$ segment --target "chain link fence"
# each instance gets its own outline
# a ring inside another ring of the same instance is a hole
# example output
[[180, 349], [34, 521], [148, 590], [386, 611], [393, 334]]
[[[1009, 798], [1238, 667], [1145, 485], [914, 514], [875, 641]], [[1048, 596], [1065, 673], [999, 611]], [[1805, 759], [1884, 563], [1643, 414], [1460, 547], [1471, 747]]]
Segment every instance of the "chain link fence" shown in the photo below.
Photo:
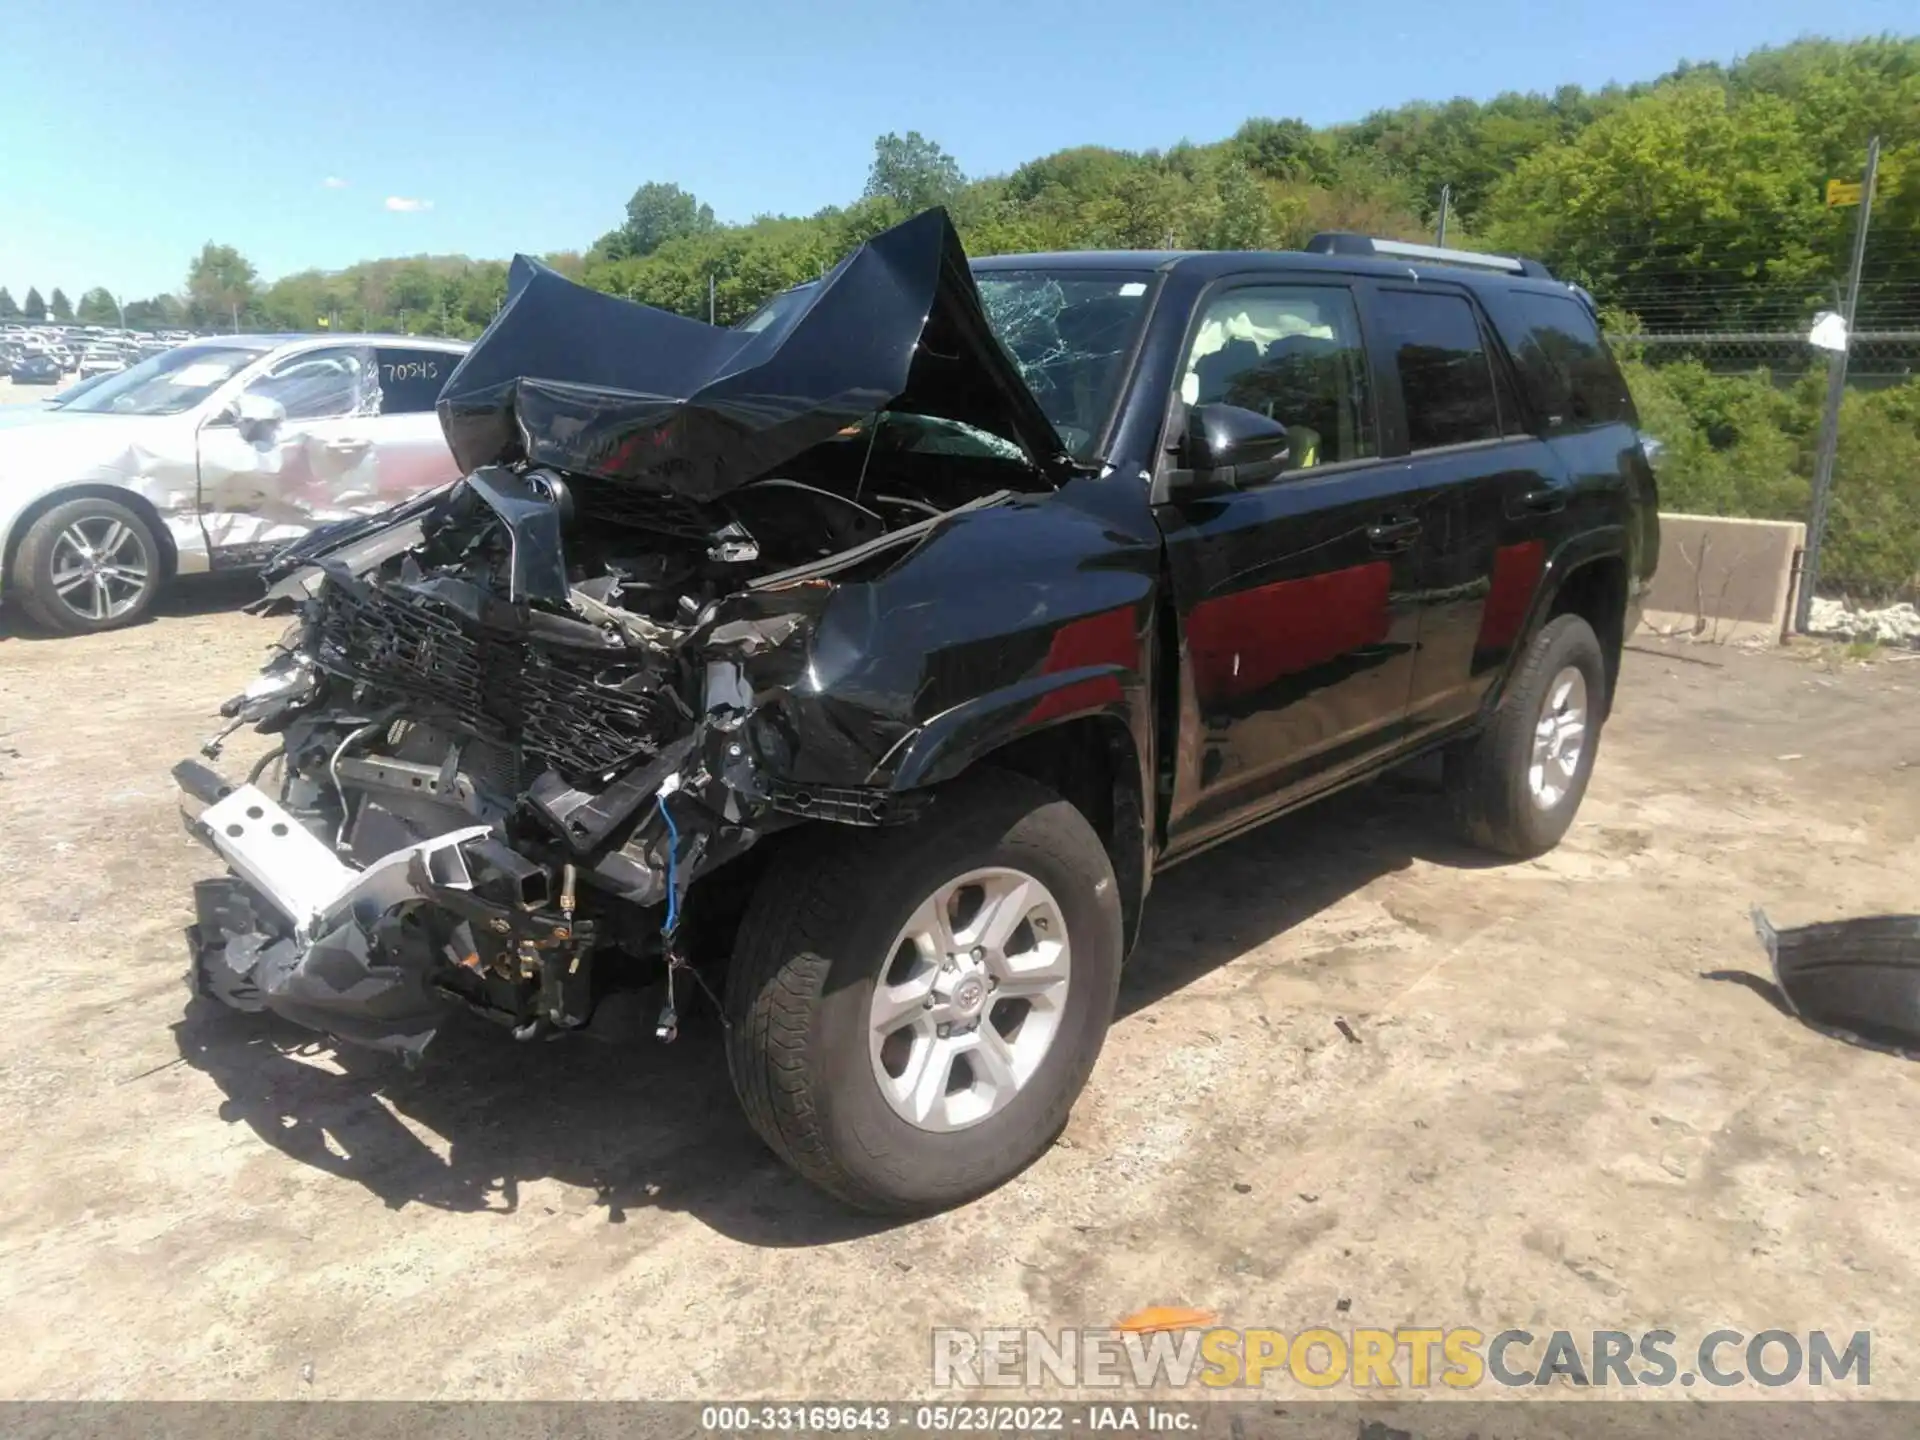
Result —
[[[1691, 361], [1716, 374], [1762, 374], [1793, 379], [1811, 370], [1826, 373], [1826, 355], [1809, 344], [1805, 330], [1797, 332], [1718, 331], [1613, 333], [1607, 338], [1618, 353], [1634, 355], [1649, 365]], [[1920, 376], [1920, 328], [1858, 331], [1851, 337], [1848, 387], [1867, 389], [1901, 385]]]
[[[1647, 433], [1657, 439], [1663, 510], [1806, 522], [1814, 510], [1813, 484], [1830, 371], [1828, 354], [1809, 343], [1807, 330], [1622, 328], [1609, 336], [1625, 370]], [[1817, 589], [1819, 593], [1860, 607], [1920, 599], [1920, 325], [1875, 326], [1865, 313], [1850, 340]]]

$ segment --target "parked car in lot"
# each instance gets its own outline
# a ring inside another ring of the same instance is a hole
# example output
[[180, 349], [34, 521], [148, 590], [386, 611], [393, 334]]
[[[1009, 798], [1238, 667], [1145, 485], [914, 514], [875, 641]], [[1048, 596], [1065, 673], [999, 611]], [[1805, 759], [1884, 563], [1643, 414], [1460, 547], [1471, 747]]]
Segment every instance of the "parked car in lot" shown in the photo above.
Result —
[[127, 369], [127, 361], [117, 348], [95, 346], [87, 349], [81, 354], [76, 367], [81, 378], [115, 373]]
[[178, 347], [96, 380], [89, 388], [0, 431], [0, 598], [17, 603], [41, 626], [64, 633], [100, 630], [136, 621], [175, 575], [252, 566], [319, 525], [379, 510], [458, 475], [433, 412], [439, 387], [467, 348], [459, 342], [376, 336], [281, 336], [232, 336]]
[[447, 383], [440, 410], [463, 480], [382, 516], [318, 531], [274, 561], [263, 607], [299, 616], [286, 650], [222, 713], [276, 737], [278, 782], [236, 785], [195, 760], [176, 768], [199, 834], [231, 871], [197, 886], [192, 971], [200, 991], [414, 1060], [462, 1003], [529, 1041], [587, 1029], [605, 1007], [649, 995], [665, 1039], [694, 992], [720, 997], [730, 1076], [756, 1131], [803, 1176], [864, 1209], [915, 1212], [957, 1203], [1007, 1180], [1053, 1142], [1096, 1061], [1153, 875], [1251, 826], [1427, 751], [1443, 755], [1447, 797], [1465, 835], [1500, 855], [1536, 856], [1559, 842], [1581, 801], [1658, 542], [1655, 496], [1628, 395], [1586, 296], [1529, 262], [1332, 235], [1295, 254], [1093, 252], [968, 260], [942, 211], [883, 232], [826, 276], [731, 332], [588, 291], [517, 259], [505, 307]]
[[60, 364], [51, 354], [43, 351], [26, 351], [18, 354], [9, 367], [8, 374], [11, 381], [16, 384], [59, 384], [63, 374]]

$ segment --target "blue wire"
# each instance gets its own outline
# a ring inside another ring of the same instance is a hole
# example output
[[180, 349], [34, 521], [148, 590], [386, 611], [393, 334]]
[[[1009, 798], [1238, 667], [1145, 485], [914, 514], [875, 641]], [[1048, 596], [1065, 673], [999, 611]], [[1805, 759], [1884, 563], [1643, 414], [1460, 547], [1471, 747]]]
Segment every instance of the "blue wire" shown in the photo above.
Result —
[[679, 841], [677, 828], [664, 795], [657, 801], [669, 835], [669, 843], [666, 854], [667, 910], [662, 933], [670, 937], [676, 930], [678, 922], [678, 903], [676, 873], [676, 853]]

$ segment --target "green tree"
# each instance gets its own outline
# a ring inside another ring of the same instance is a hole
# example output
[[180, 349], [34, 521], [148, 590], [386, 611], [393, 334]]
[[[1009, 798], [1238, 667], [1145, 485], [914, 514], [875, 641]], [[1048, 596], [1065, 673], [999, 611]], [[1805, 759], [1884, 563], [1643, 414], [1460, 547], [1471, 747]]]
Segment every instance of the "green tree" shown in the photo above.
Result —
[[184, 310], [177, 298], [167, 293], [145, 299], [128, 302], [125, 307], [126, 322], [129, 328], [148, 330], [171, 329], [180, 327], [185, 321]]
[[76, 317], [80, 323], [92, 325], [118, 325], [120, 316], [120, 311], [113, 295], [105, 288], [97, 287], [83, 293], [76, 311]]
[[1274, 210], [1268, 194], [1249, 167], [1238, 160], [1230, 160], [1219, 167], [1213, 179], [1213, 196], [1204, 243], [1207, 249], [1256, 250], [1270, 247], [1274, 242]]
[[1253, 174], [1273, 180], [1308, 181], [1324, 185], [1334, 177], [1336, 162], [1328, 144], [1302, 120], [1257, 118], [1244, 122], [1227, 146]]
[[239, 315], [252, 303], [257, 275], [253, 266], [235, 248], [208, 241], [190, 265], [186, 288], [190, 306], [202, 324], [237, 324]]
[[26, 295], [23, 307], [23, 313], [28, 320], [36, 324], [44, 322], [46, 315], [46, 304], [36, 287], [30, 287]]
[[890, 132], [877, 138], [864, 193], [867, 198], [889, 198], [910, 214], [951, 201], [966, 183], [958, 163], [935, 142], [912, 130], [904, 136]]
[[1496, 186], [1519, 161], [1576, 133], [1593, 115], [1597, 104], [1577, 87], [1565, 87], [1551, 96], [1506, 93], [1483, 105], [1463, 98], [1440, 104], [1419, 100], [1392, 110], [1379, 111], [1336, 133], [1345, 161], [1366, 163], [1398, 181], [1422, 219], [1433, 217], [1442, 187], [1451, 187], [1451, 208], [1456, 219], [1471, 225]]
[[1660, 329], [1686, 330], [1788, 328], [1832, 287], [1834, 242], [1845, 226], [1821, 202], [1819, 181], [1822, 164], [1788, 99], [1763, 92], [1737, 96], [1722, 80], [1702, 74], [1636, 98], [1581, 131], [1570, 143], [1549, 147], [1522, 161], [1498, 188], [1488, 206], [1487, 237], [1496, 247], [1534, 254]]
[[638, 188], [627, 202], [625, 222], [616, 230], [601, 238], [595, 248], [606, 258], [615, 260], [649, 255], [670, 240], [711, 232], [717, 224], [711, 207], [674, 183], [650, 182]]
[[20, 315], [20, 308], [7, 288], [0, 286], [0, 320], [17, 320]]
[[66, 323], [74, 320], [72, 304], [61, 288], [56, 287], [52, 292], [49, 302], [49, 311], [56, 322]]

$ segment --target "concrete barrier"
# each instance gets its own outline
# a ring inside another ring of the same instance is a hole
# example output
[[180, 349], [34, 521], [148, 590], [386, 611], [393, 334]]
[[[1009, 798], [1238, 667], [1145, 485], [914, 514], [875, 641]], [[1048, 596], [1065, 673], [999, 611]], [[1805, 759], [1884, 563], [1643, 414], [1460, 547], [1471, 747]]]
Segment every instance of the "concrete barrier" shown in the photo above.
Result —
[[1778, 641], [1788, 632], [1791, 620], [1799, 556], [1806, 540], [1804, 523], [1663, 513], [1660, 517], [1661, 538], [1659, 568], [1645, 604], [1644, 626], [1659, 633], [1690, 635], [1722, 643], [1759, 637]]

